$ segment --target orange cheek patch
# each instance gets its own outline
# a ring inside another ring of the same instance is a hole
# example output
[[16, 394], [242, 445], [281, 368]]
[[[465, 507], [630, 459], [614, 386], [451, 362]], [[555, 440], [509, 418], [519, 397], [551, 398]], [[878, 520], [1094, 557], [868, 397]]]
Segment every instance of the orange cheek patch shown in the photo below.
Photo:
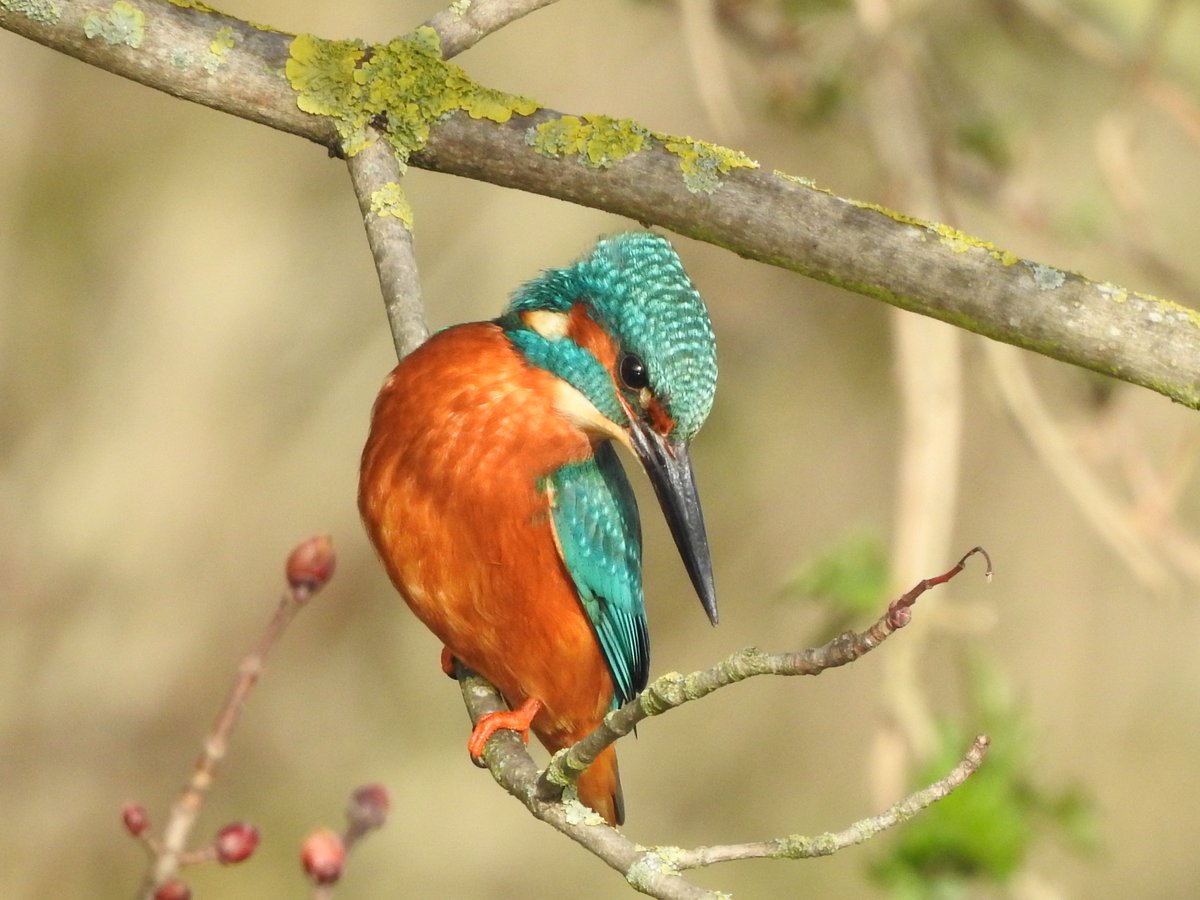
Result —
[[669, 435], [677, 423], [665, 410], [656, 398], [652, 397], [646, 407], [647, 414], [651, 425], [656, 432], [664, 436]]
[[566, 334], [576, 343], [593, 354], [605, 367], [610, 373], [614, 373], [618, 349], [615, 341], [590, 315], [585, 307], [580, 303], [575, 303], [568, 314]]

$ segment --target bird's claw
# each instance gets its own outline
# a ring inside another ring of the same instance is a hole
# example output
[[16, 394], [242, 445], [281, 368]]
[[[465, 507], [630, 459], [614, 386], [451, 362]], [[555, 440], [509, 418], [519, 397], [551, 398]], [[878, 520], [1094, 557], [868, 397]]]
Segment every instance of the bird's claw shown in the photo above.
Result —
[[472, 761], [476, 766], [487, 768], [483, 758], [484, 750], [488, 741], [496, 731], [503, 729], [517, 731], [520, 735], [524, 743], [528, 744], [531, 723], [543, 706], [542, 702], [535, 698], [527, 698], [516, 710], [499, 711], [486, 714], [477, 721], [468, 741], [468, 751]]

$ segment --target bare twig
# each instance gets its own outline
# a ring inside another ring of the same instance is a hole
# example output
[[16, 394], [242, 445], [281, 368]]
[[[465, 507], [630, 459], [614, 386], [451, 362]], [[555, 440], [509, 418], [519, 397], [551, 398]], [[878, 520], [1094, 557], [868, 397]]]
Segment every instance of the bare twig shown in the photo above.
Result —
[[151, 848], [153, 857], [142, 886], [142, 896], [149, 900], [160, 886], [172, 880], [181, 865], [214, 858], [207, 848], [192, 854], [185, 852], [186, 845], [218, 767], [225, 755], [230, 737], [248, 698], [264, 668], [267, 657], [295, 616], [332, 576], [335, 560], [329, 536], [320, 535], [302, 543], [289, 556], [286, 571], [289, 583], [272, 617], [256, 643], [241, 661], [235, 681], [203, 745], [202, 751], [185, 789], [174, 803], [160, 839], [151, 838], [146, 828], [130, 829]]
[[[772, 654], [748, 647], [708, 669], [685, 676], [675, 672], [659, 677], [637, 698], [609, 715], [594, 733], [570, 748], [555, 754], [545, 772], [540, 773], [520, 738], [514, 732], [501, 730], [490, 740], [483, 755], [496, 782], [525, 804], [534, 816], [559, 830], [624, 875], [627, 881], [642, 893], [661, 898], [714, 898], [721, 895], [703, 890], [682, 878], [676, 858], [686, 860], [691, 867], [738, 857], [737, 853], [799, 857], [828, 853], [854, 843], [852, 832], [859, 827], [881, 830], [934, 802], [966, 779], [979, 766], [988, 740], [979, 737], [965, 759], [949, 776], [881, 814], [833, 835], [808, 838], [793, 836], [770, 842], [683, 850], [679, 848], [647, 848], [636, 844], [574, 800], [562, 801], [562, 792], [601, 750], [632, 731], [637, 723], [757, 674], [813, 675], [860, 658], [909, 622], [913, 605], [924, 592], [957, 576], [972, 555], [984, 555], [989, 578], [992, 566], [984, 549], [976, 547], [963, 556], [949, 571], [922, 581], [894, 601], [876, 623], [861, 632], [846, 632], [825, 645], [803, 651]], [[472, 721], [507, 707], [497, 691], [485, 680], [460, 668], [458, 681]], [[789, 852], [756, 852], [769, 847]]]
[[473, 2], [456, 2], [431, 17], [425, 24], [439, 33], [444, 59], [450, 59], [511, 22], [557, 1], [555, 0], [473, 0]]
[[[576, 155], [547, 156], [529, 145], [530, 128], [563, 118], [550, 109], [524, 116], [514, 114], [504, 125], [459, 111], [437, 119], [423, 148], [411, 155], [409, 163], [604, 209], [719, 245], [750, 258], [781, 266], [1045, 355], [1150, 388], [1194, 408], [1200, 407], [1200, 318], [1180, 305], [1020, 258], [955, 229], [838, 196], [784, 174], [748, 168], [721, 170], [722, 149], [680, 139], [661, 140], [648, 128], [642, 148], [603, 168], [581, 164]], [[82, 0], [56, 0], [54, 21], [33, 18], [0, 4], [0, 26], [149, 86], [317, 141], [337, 154], [343, 149], [336, 108], [321, 116], [300, 110], [292, 85], [279, 74], [288, 64], [293, 35], [256, 28], [234, 18], [158, 0], [141, 0], [145, 15], [135, 46], [87, 38], [83, 24], [94, 8]], [[693, 152], [719, 175], [702, 187], [684, 177]], [[208, 60], [218, 31], [222, 29], [230, 49], [211, 65], [180, 66], [179, 60]]]
[[394, 150], [376, 129], [371, 128], [372, 142], [346, 160], [379, 278], [387, 315], [397, 355], [401, 359], [428, 338], [428, 328], [425, 323], [412, 234], [412, 215], [400, 183], [403, 172]]
[[839, 831], [813, 836], [791, 835], [766, 841], [696, 848], [669, 854], [667, 858], [679, 871], [728, 861], [763, 858], [782, 859], [798, 859], [828, 856], [840, 850], [865, 842], [881, 832], [907, 820], [922, 810], [947, 796], [970, 777], [983, 763], [990, 741], [986, 735], [978, 735], [959, 764], [944, 777], [926, 788], [915, 792], [878, 815], [862, 819]]
[[768, 653], [756, 648], [747, 648], [733, 654], [709, 669], [687, 675], [668, 673], [654, 680], [638, 697], [608, 715], [592, 735], [555, 754], [538, 784], [537, 793], [540, 799], [554, 799], [586, 769], [606, 747], [632, 732], [639, 722], [703, 697], [716, 690], [757, 675], [817, 675], [827, 669], [843, 666], [858, 659], [878, 646], [897, 630], [907, 625], [911, 618], [911, 608], [919, 596], [931, 588], [944, 583], [962, 571], [967, 559], [976, 554], [983, 555], [987, 564], [985, 574], [990, 579], [992, 570], [990, 559], [982, 547], [975, 547], [962, 557], [954, 567], [937, 577], [923, 580], [895, 601], [878, 621], [862, 632], [848, 631], [822, 646], [795, 652]]
[[352, 794], [346, 811], [347, 825], [345, 831], [340, 835], [327, 828], [319, 828], [310, 833], [302, 844], [301, 853], [302, 864], [314, 886], [312, 900], [329, 900], [333, 895], [334, 888], [343, 875], [348, 855], [355, 845], [369, 833], [382, 827], [386, 822], [390, 809], [390, 798], [385, 788], [377, 783], [358, 787]]
[[1003, 402], [1042, 460], [1083, 514], [1087, 523], [1138, 580], [1150, 590], [1161, 591], [1170, 583], [1170, 574], [1159, 558], [1152, 543], [1135, 528], [1129, 513], [1090, 467], [1079, 459], [1062, 427], [1047, 408], [1024, 361], [1008, 347], [985, 345], [985, 358]]

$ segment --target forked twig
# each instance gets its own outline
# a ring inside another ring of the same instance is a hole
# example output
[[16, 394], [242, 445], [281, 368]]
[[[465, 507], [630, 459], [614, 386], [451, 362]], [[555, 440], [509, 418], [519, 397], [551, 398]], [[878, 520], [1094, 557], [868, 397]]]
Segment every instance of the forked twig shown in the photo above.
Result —
[[[923, 593], [954, 578], [975, 553], [985, 557], [987, 578], [993, 573], [989, 556], [981, 547], [973, 548], [945, 573], [923, 580], [891, 603], [879, 620], [862, 632], [848, 631], [823, 646], [796, 652], [771, 654], [752, 648], [737, 652], [711, 668], [685, 676], [674, 672], [660, 677], [633, 701], [610, 714], [596, 731], [572, 747], [556, 754], [545, 772], [540, 772], [516, 733], [499, 730], [488, 743], [484, 757], [496, 782], [523, 802], [532, 814], [577, 842], [618, 871], [640, 892], [665, 900], [689, 900], [721, 896], [692, 884], [679, 873], [689, 869], [734, 859], [764, 858], [803, 858], [826, 855], [855, 844], [914, 815], [959, 787], [982, 763], [989, 744], [987, 736], [978, 736], [959, 764], [942, 779], [908, 797], [877, 816], [866, 818], [840, 831], [811, 837], [791, 835], [767, 841], [686, 849], [675, 847], [645, 847], [635, 843], [576, 801], [561, 799], [564, 790], [600, 751], [633, 730], [636, 723], [756, 674], [811, 675], [854, 661], [876, 647], [911, 620], [913, 604]], [[476, 674], [460, 669], [459, 682], [471, 719], [506, 708], [495, 688]]]
[[570, 747], [555, 754], [539, 781], [537, 795], [542, 800], [556, 800], [565, 788], [573, 783], [606, 747], [633, 731], [639, 722], [705, 696], [722, 687], [759, 675], [812, 675], [853, 662], [877, 647], [892, 634], [909, 623], [916, 600], [929, 589], [945, 583], [962, 571], [967, 560], [975, 554], [983, 555], [986, 563], [985, 577], [992, 578], [991, 558], [981, 546], [969, 550], [952, 568], [940, 575], [923, 580], [891, 603], [885, 613], [870, 627], [861, 632], [847, 631], [822, 646], [794, 652], [768, 653], [756, 648], [746, 648], [731, 655], [711, 668], [685, 676], [678, 673], [668, 673], [656, 679], [635, 699], [609, 714], [592, 734]]
[[145, 844], [152, 857], [139, 894], [148, 900], [155, 897], [165, 884], [181, 884], [174, 878], [182, 865], [215, 859], [225, 862], [238, 862], [248, 857], [257, 843], [257, 831], [243, 822], [228, 826], [218, 833], [211, 846], [194, 851], [184, 849], [218, 769], [226, 753], [230, 737], [251, 692], [264, 669], [267, 657], [295, 616], [332, 576], [336, 562], [328, 535], [318, 535], [298, 545], [289, 556], [286, 567], [287, 587], [271, 619], [254, 645], [241, 661], [236, 678], [208, 735], [186, 786], [173, 805], [161, 837], [154, 837], [144, 810], [139, 804], [127, 804], [122, 813], [127, 830]]

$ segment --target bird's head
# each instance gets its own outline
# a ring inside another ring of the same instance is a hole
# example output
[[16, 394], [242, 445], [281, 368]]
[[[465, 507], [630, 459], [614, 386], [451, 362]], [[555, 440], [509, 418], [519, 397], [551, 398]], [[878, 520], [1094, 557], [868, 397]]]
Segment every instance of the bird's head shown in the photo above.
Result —
[[625, 233], [599, 242], [591, 254], [568, 267], [548, 271], [518, 289], [500, 323], [525, 359], [559, 377], [558, 410], [598, 440], [613, 438], [636, 454], [649, 476], [692, 581], [712, 623], [718, 621], [711, 559], [688, 449], [712, 407], [717, 375], [715, 341], [707, 311], [670, 243], [656, 234]]

